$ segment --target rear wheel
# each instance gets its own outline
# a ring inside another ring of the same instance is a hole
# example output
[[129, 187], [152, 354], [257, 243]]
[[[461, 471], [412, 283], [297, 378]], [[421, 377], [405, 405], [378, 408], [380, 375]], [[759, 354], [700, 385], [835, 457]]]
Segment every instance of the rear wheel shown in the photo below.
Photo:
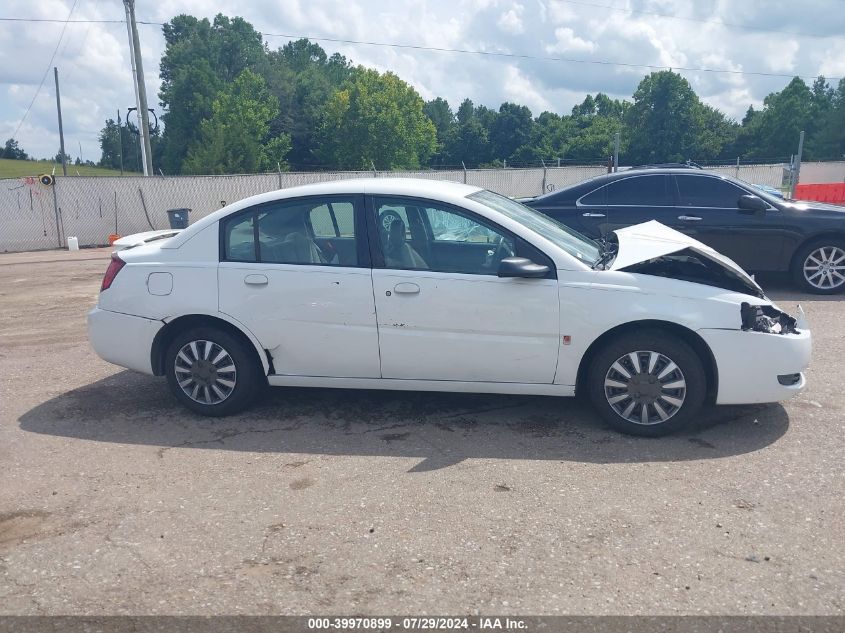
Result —
[[701, 359], [689, 345], [674, 335], [658, 330], [650, 330], [639, 333], [626, 333], [608, 342], [593, 358], [588, 376], [590, 398], [595, 408], [611, 426], [625, 433], [646, 436], [661, 436], [678, 430], [690, 422], [703, 404], [706, 392], [706, 379]]
[[796, 253], [792, 269], [793, 276], [797, 284], [805, 291], [816, 294], [833, 294], [845, 290], [845, 241], [834, 238], [825, 238], [803, 246]]
[[168, 384], [175, 397], [191, 410], [206, 416], [226, 416], [243, 410], [255, 400], [265, 383], [260, 366], [251, 350], [238, 338], [220, 329], [213, 327], [198, 327], [186, 331], [176, 336], [171, 342], [166, 353], [165, 364]]

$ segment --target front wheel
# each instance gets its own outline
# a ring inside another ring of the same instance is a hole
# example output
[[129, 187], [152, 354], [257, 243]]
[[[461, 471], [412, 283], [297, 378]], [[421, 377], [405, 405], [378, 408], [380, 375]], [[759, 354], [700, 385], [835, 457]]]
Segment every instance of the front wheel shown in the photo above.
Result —
[[845, 290], [845, 241], [833, 238], [825, 238], [803, 246], [796, 253], [793, 264], [792, 273], [797, 284], [805, 291], [816, 294], [833, 294]]
[[197, 327], [179, 334], [171, 341], [166, 353], [166, 377], [171, 390], [178, 400], [190, 409], [202, 415], [218, 417], [236, 413], [248, 407], [259, 394], [265, 380], [252, 351], [247, 349], [242, 341], [223, 330], [213, 327]]
[[658, 330], [650, 330], [639, 333], [624, 334], [606, 344], [593, 358], [588, 375], [588, 383], [590, 398], [595, 408], [612, 427], [629, 434], [656, 437], [677, 431], [690, 422], [703, 404], [706, 392], [706, 378], [701, 359], [687, 343], [672, 334]]

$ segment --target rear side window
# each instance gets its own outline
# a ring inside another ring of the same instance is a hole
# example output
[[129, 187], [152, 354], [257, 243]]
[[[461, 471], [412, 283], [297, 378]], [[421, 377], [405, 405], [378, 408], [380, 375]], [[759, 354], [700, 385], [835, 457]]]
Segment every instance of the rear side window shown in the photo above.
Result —
[[337, 266], [356, 266], [358, 262], [358, 248], [355, 229], [356, 207], [354, 200], [341, 198], [313, 198], [279, 202], [260, 206], [252, 211], [223, 220], [221, 229], [222, 237], [222, 259], [228, 261]]
[[687, 207], [705, 207], [737, 209], [739, 197], [748, 193], [729, 182], [716, 177], [704, 176], [678, 175], [676, 179], [679, 195], [680, 205]]
[[606, 205], [611, 206], [667, 206], [671, 204], [666, 185], [667, 178], [663, 175], [648, 175], [621, 179], [606, 186]]
[[254, 214], [240, 215], [226, 223], [223, 234], [224, 236], [224, 247], [225, 259], [234, 261], [257, 262], [255, 250], [254, 231]]

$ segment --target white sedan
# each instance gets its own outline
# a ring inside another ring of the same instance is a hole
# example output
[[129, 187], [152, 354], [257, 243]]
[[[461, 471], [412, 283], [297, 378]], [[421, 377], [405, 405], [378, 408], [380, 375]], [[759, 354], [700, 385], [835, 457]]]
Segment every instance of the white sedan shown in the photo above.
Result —
[[796, 320], [769, 301], [755, 281], [730, 260], [697, 241], [653, 221], [621, 230], [605, 243], [597, 243], [512, 200], [480, 188], [449, 182], [375, 178], [302, 186], [250, 197], [205, 217], [181, 232], [151, 241], [138, 238], [114, 254], [88, 322], [91, 344], [104, 360], [148, 374], [166, 377], [174, 396], [193, 411], [218, 417], [249, 407], [266, 385], [472, 392], [569, 396], [584, 391], [605, 420], [623, 432], [661, 436], [691, 421], [704, 403], [735, 404], [781, 401], [803, 390], [812, 340], [801, 313]]

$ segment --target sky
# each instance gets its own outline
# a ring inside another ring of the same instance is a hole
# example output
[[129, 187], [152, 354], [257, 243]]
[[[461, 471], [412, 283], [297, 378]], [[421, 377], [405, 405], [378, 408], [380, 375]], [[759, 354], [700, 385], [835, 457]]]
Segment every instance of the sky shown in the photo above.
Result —
[[[443, 96], [455, 111], [464, 97], [497, 110], [502, 101], [513, 101], [529, 107], [535, 116], [545, 110], [566, 114], [589, 93], [629, 99], [645, 74], [667, 66], [684, 75], [703, 100], [738, 121], [750, 105], [759, 107], [767, 94], [782, 89], [795, 74], [809, 82], [820, 73], [835, 83], [845, 75], [845, 0], [615, 0], [235, 0], [136, 0], [137, 20], [162, 23], [181, 13], [212, 18], [214, 13], [245, 17], [262, 34], [271, 50], [282, 46], [293, 37], [306, 36], [318, 41], [328, 53], [340, 52], [354, 63], [394, 73], [414, 86], [425, 100]], [[106, 119], [135, 105], [125, 24], [24, 22], [0, 20], [0, 143], [14, 134], [23, 149], [38, 158], [56, 155], [59, 145], [52, 66], [59, 68], [66, 151], [71, 156], [98, 161], [100, 153], [97, 137]], [[123, 4], [118, 0], [3, 0], [0, 18], [124, 20]], [[148, 101], [160, 115], [158, 65], [165, 44], [159, 26], [139, 25]], [[328, 41], [334, 39], [482, 52], [487, 54], [461, 53]]]

